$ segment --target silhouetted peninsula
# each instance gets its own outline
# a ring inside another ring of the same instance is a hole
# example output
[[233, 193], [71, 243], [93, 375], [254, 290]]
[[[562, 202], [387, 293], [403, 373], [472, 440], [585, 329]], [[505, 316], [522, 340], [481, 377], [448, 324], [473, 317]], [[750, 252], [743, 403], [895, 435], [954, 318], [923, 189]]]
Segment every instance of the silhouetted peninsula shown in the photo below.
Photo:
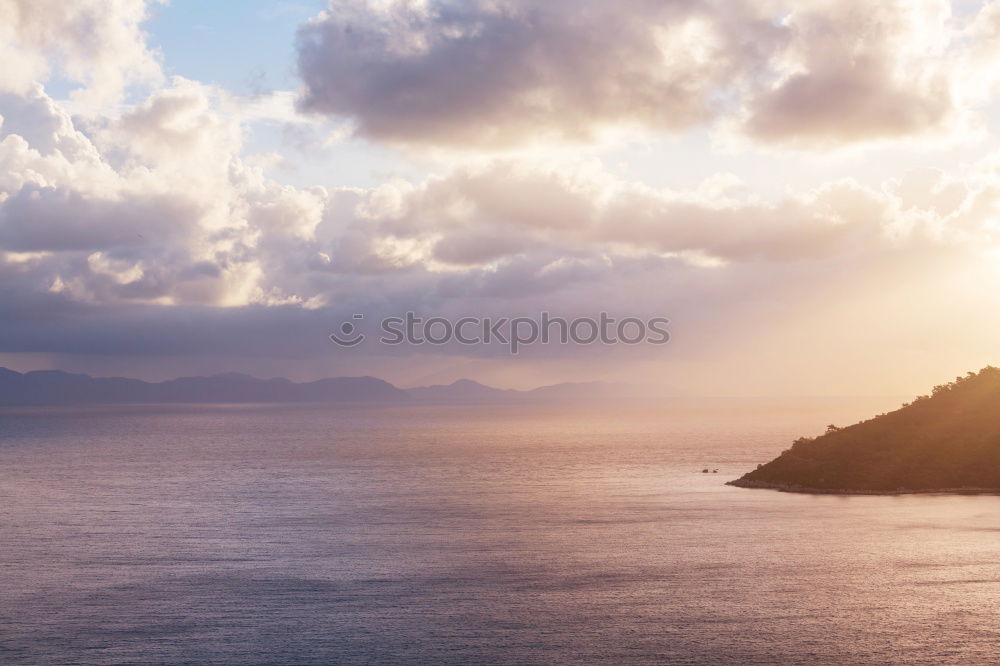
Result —
[[954, 382], [936, 387], [931, 396], [922, 396], [898, 410], [846, 428], [829, 426], [826, 433], [816, 438], [801, 438], [774, 460], [730, 483], [738, 487], [775, 489], [795, 492], [881, 494], [928, 492], [1000, 492], [1000, 368], [988, 367], [979, 372], [957, 378]]

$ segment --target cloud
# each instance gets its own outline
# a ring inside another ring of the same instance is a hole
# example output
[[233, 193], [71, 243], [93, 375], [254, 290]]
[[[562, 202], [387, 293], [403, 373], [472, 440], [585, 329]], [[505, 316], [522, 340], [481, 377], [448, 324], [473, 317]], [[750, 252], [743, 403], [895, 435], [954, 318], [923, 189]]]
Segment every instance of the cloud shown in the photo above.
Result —
[[[562, 169], [526, 166], [518, 162], [498, 161], [487, 166], [460, 168], [443, 177], [430, 179], [419, 186], [398, 186], [391, 195], [383, 190], [371, 190], [359, 206], [368, 213], [378, 232], [433, 249], [428, 256], [419, 256], [424, 261], [486, 266], [523, 253], [564, 252], [563, 256], [659, 253], [702, 262], [795, 261], [836, 254], [852, 243], [878, 241], [893, 210], [893, 204], [883, 193], [871, 191], [850, 181], [833, 182], [811, 191], [770, 203], [748, 195], [733, 196], [729, 188], [718, 189], [717, 182], [691, 191], [672, 191], [621, 180], [600, 169], [563, 165]], [[393, 205], [365, 205], [370, 201], [388, 201]]]
[[15, 252], [31, 252], [74, 251], [129, 248], [152, 244], [181, 243], [191, 231], [190, 224], [195, 216], [193, 211], [175, 199], [161, 196], [145, 197], [130, 197], [120, 201], [87, 197], [73, 190], [26, 185], [5, 199], [0, 207], [0, 246]]
[[0, 71], [0, 90], [21, 93], [27, 92], [50, 75], [53, 62], [65, 78], [85, 85], [73, 94], [79, 101], [99, 104], [118, 101], [127, 86], [134, 83], [159, 81], [162, 77], [158, 57], [147, 46], [140, 25], [147, 18], [148, 8], [145, 0], [81, 0], [70, 2], [59, 0], [0, 0], [0, 59], [5, 65]]
[[87, 120], [86, 134], [38, 88], [23, 96], [0, 96], [0, 166], [0, 248], [16, 257], [39, 252], [35, 259], [18, 263], [16, 272], [40, 293], [58, 292], [80, 302], [239, 305], [276, 298], [273, 290], [263, 293], [261, 283], [262, 260], [257, 246], [276, 237], [308, 238], [324, 213], [325, 192], [322, 188], [298, 189], [283, 187], [263, 177], [261, 169], [238, 157], [243, 142], [239, 124], [216, 112], [213, 89], [184, 79], [177, 80], [119, 118]]
[[957, 118], [948, 48], [952, 36], [949, 1], [870, 3], [858, 0], [822, 1], [797, 7], [781, 21], [788, 47], [772, 64], [774, 84], [754, 91], [747, 99], [742, 131], [759, 141], [823, 148], [834, 148], [875, 139], [918, 135], [948, 128]]
[[654, 295], [681, 300], [715, 288], [716, 298], [759, 275], [809, 273], [811, 264], [833, 267], [918, 255], [930, 247], [975, 247], [993, 242], [1000, 177], [990, 161], [963, 175], [919, 171], [874, 190], [845, 179], [771, 201], [755, 197], [732, 176], [721, 175], [689, 190], [655, 188], [613, 176], [597, 161], [484, 160], [417, 181], [393, 180], [368, 189], [289, 186], [268, 178], [265, 165], [243, 155], [241, 124], [221, 111], [226, 99], [215, 89], [179, 77], [118, 117], [74, 121], [40, 90], [0, 97], [0, 270], [4, 277], [3, 306], [29, 313], [21, 320], [81, 308], [163, 308], [162, 318], [196, 309], [290, 308], [327, 314], [344, 310], [503, 308], [532, 302], [587, 303], [598, 290], [619, 305], [641, 277], [664, 281]]
[[656, 2], [481, 0], [460, 3], [446, 0], [351, 0], [335, 3], [299, 29], [298, 67], [305, 86], [298, 104], [303, 111], [349, 119], [361, 136], [393, 143], [468, 148], [521, 146], [547, 140], [591, 142], [613, 128], [673, 134], [706, 125], [757, 143], [809, 150], [822, 150], [915, 137], [962, 137], [975, 127], [973, 113], [987, 103], [970, 75], [977, 70], [979, 85], [996, 79], [992, 52], [998, 12], [993, 2], [971, 17], [953, 17], [949, 0], [873, 3], [857, 0], [799, 3], [777, 0], [722, 4], [703, 0]]
[[722, 104], [716, 92], [758, 62], [775, 30], [764, 17], [748, 16], [740, 4], [716, 11], [709, 2], [629, 0], [612, 3], [599, 0], [538, 2], [520, 0], [457, 2], [383, 2], [352, 0], [336, 3], [300, 29], [298, 41], [299, 70], [306, 87], [299, 104], [303, 110], [354, 118], [362, 135], [381, 140], [483, 145], [517, 143], [546, 133], [570, 139], [589, 139], [604, 126], [626, 124], [665, 130], [689, 128], [712, 116]]
[[433, 259], [450, 265], [482, 265], [519, 253], [527, 249], [524, 241], [508, 234], [483, 232], [469, 232], [450, 235], [435, 243], [433, 250]]

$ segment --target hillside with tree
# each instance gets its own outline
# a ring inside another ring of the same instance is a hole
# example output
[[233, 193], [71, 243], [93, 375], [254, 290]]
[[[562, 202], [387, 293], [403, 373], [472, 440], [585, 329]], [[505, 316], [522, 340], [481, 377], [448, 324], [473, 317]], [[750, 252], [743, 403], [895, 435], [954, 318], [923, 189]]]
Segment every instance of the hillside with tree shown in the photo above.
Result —
[[960, 377], [953, 382], [935, 387], [931, 395], [922, 396], [898, 410], [845, 428], [830, 425], [820, 437], [799, 439], [778, 457], [730, 483], [735, 486], [805, 492], [893, 493], [898, 492], [969, 491], [1000, 491], [1000, 368], [988, 367], [979, 372]]

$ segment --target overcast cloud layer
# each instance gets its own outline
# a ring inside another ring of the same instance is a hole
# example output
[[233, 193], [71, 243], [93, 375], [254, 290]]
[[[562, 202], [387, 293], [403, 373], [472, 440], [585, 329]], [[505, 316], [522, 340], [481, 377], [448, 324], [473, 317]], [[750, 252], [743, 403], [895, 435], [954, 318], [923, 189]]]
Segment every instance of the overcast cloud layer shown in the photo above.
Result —
[[[325, 335], [351, 313], [532, 314], [542, 309], [582, 315], [603, 307], [622, 315], [670, 316], [675, 326], [674, 367], [767, 367], [767, 355], [787, 351], [780, 371], [793, 378], [797, 353], [812, 367], [818, 348], [829, 362], [911, 357], [935, 342], [913, 333], [944, 317], [963, 317], [989, 306], [981, 290], [996, 283], [1000, 172], [985, 114], [993, 99], [998, 2], [958, 16], [947, 2], [892, 3], [844, 2], [678, 2], [340, 1], [302, 27], [297, 38], [303, 127], [326, 115], [373, 142], [468, 151], [428, 167], [424, 176], [363, 188], [340, 187], [333, 176], [310, 187], [285, 185], [275, 171], [276, 157], [247, 152], [247, 115], [229, 92], [203, 82], [165, 75], [141, 28], [148, 9], [141, 1], [55, 3], [0, 0], [0, 54], [6, 58], [0, 85], [0, 353], [47, 353], [93, 359], [125, 355], [135, 358], [215, 358], [220, 369], [236, 369], [261, 359], [321, 359], [325, 375], [342, 366]], [[892, 142], [920, 153], [925, 142], [974, 140], [988, 148], [954, 169], [910, 168], [883, 182], [864, 184], [848, 175], [808, 189], [765, 198], [732, 173], [718, 173], [694, 187], [660, 187], [624, 177], [585, 146], [618, 129], [653, 138], [706, 130], [730, 145], [822, 151]], [[496, 357], [495, 349], [367, 350], [372, 373], [399, 366], [399, 354]], [[996, 331], [981, 311], [974, 332], [951, 331], [944, 344], [978, 355]], [[588, 354], [597, 378], [623, 351], [534, 349], [527, 355], [540, 362]], [[72, 99], [92, 110], [75, 116], [44, 87], [53, 76], [79, 82]], [[491, 150], [551, 146], [547, 157]], [[650, 351], [632, 350], [630, 360], [647, 363]], [[877, 314], [898, 307], [889, 324]]]

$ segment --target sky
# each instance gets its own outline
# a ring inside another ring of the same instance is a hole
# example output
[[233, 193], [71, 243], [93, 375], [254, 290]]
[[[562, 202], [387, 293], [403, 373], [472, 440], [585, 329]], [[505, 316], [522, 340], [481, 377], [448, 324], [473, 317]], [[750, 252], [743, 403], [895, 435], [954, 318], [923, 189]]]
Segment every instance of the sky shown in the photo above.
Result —
[[[370, 374], [406, 387], [470, 378], [501, 387], [522, 388], [567, 381], [625, 381], [669, 393], [704, 395], [912, 395], [987, 364], [1000, 364], [1000, 88], [1000, 2], [720, 0], [386, 0], [292, 1], [0, 0], [0, 364], [18, 370], [49, 368], [151, 379], [232, 371], [297, 379]], [[327, 336], [347, 320], [374, 327], [383, 316], [538, 317], [542, 311], [564, 317], [667, 318], [671, 339], [667, 345], [530, 345], [515, 356], [494, 345], [334, 345]]]

